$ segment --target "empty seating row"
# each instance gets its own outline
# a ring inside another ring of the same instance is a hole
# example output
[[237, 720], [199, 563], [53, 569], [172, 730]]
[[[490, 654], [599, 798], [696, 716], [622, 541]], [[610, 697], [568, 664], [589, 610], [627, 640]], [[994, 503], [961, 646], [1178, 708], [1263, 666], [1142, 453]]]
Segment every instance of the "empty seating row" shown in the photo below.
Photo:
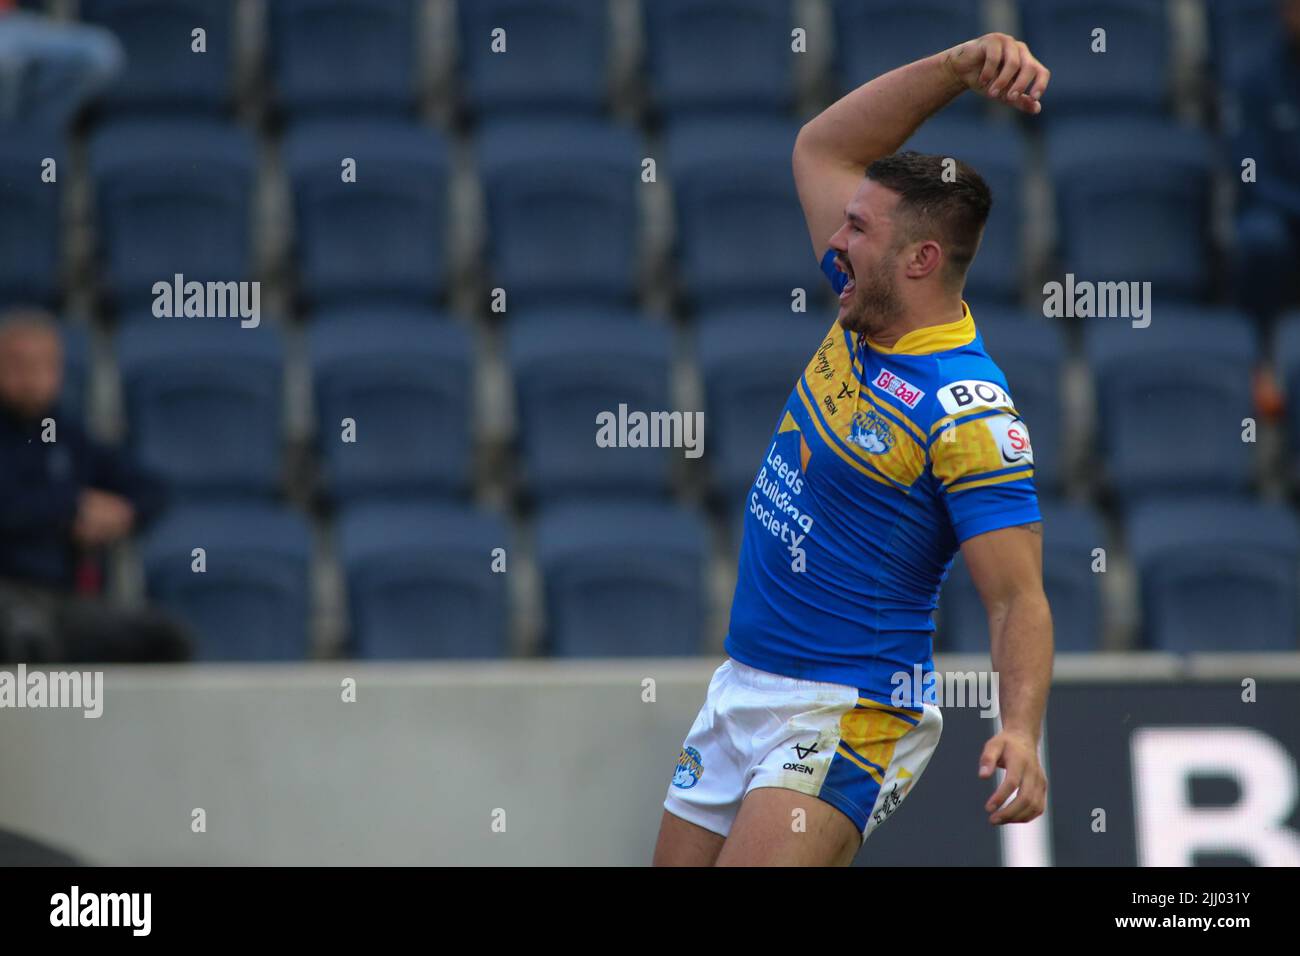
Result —
[[[677, 447], [604, 447], [596, 439], [601, 413], [704, 412], [703, 458], [718, 499], [740, 500], [783, 406], [826, 326], [806, 315], [725, 310], [703, 313], [690, 343], [704, 389], [701, 409], [679, 409], [674, 386], [676, 346], [671, 326], [627, 312], [552, 313], [524, 311], [506, 335], [504, 356], [513, 386], [519, 489], [542, 500], [615, 492], [664, 497], [672, 489], [673, 459], [684, 458], [684, 431]], [[1096, 400], [1096, 428], [1085, 471], [1123, 505], [1151, 495], [1207, 493], [1246, 495], [1256, 486], [1258, 421], [1251, 391], [1260, 356], [1253, 325], [1232, 310], [1187, 309], [1158, 314], [1146, 328], [1121, 319], [1099, 319], [1085, 329], [1085, 348]], [[467, 493], [474, 471], [476, 352], [465, 325], [433, 310], [336, 308], [318, 313], [306, 332], [324, 489], [334, 498]], [[276, 322], [243, 329], [234, 319], [147, 319], [125, 323], [115, 338], [128, 438], [143, 463], [179, 489], [198, 493], [271, 494], [281, 483], [286, 347]], [[1017, 407], [1034, 434], [1037, 484], [1045, 493], [1061, 489], [1073, 472], [1064, 440], [1083, 426], [1065, 414], [1061, 384], [1070, 356], [1059, 323], [1016, 311], [991, 308], [975, 314], [982, 338], [1007, 375]], [[1300, 319], [1297, 314], [1280, 327], [1277, 363], [1292, 412], [1287, 439], [1293, 458], [1300, 454]], [[68, 333], [69, 385], [64, 407], [84, 409], [88, 363], [85, 329], [72, 325]]]
[[[833, 44], [834, 82], [841, 90], [855, 86], [897, 65], [940, 51], [991, 29], [980, 0], [831, 0], [830, 39], [812, 34], [800, 48], [794, 30], [809, 30], [793, 0], [642, 0], [640, 5], [650, 106], [668, 115], [715, 110], [788, 111], [795, 100], [795, 51]], [[612, 19], [608, 5], [597, 0], [459, 0], [455, 38], [463, 104], [486, 114], [540, 110], [593, 113], [607, 105], [613, 64]], [[410, 113], [421, 83], [423, 25], [418, 0], [277, 0], [267, 3], [267, 63], [275, 104], [294, 114], [353, 111]], [[1169, 12], [1163, 0], [1021, 0], [1016, 6], [1020, 34], [1053, 69], [1052, 100], [1056, 116], [1094, 109], [1157, 111], [1169, 104], [1174, 51]], [[228, 106], [235, 93], [236, 6], [224, 0], [83, 0], [80, 17], [116, 32], [126, 52], [127, 68], [108, 103], [116, 109], [218, 110]], [[1279, 30], [1269, 0], [1207, 0], [1211, 63], [1222, 85], [1232, 84]], [[204, 29], [204, 52], [194, 52], [194, 29]], [[973, 97], [958, 109], [976, 109]]]
[[[366, 658], [499, 657], [512, 655], [510, 578], [524, 567], [514, 531], [494, 513], [446, 503], [385, 503], [349, 507], [339, 517], [335, 534], [337, 559], [347, 582], [349, 653]], [[711, 548], [708, 526], [696, 512], [670, 504], [611, 500], [543, 509], [535, 524], [533, 554], [541, 577], [545, 625], [540, 651], [557, 656], [677, 656], [704, 652], [708, 640], [706, 570]], [[1294, 650], [1300, 630], [1300, 526], [1291, 510], [1248, 500], [1154, 500], [1135, 510], [1123, 533], [1139, 582], [1141, 646], [1165, 651]], [[203, 659], [299, 659], [310, 654], [306, 622], [310, 620], [312, 540], [308, 526], [293, 513], [262, 504], [196, 506], [175, 511], [148, 535], [142, 548], [147, 590], [196, 629]], [[1118, 553], [1097, 516], [1087, 508], [1050, 501], [1044, 501], [1044, 585], [1053, 608], [1057, 648], [1066, 653], [1098, 650], [1106, 621], [1103, 581]], [[959, 557], [940, 597], [938, 647], [951, 652], [981, 652], [988, 649], [986, 613]]]
[[[486, 206], [488, 244], [483, 276], [508, 293], [508, 306], [628, 305], [639, 297], [645, 248], [643, 160], [652, 157], [673, 198], [678, 293], [696, 309], [738, 303], [789, 304], [796, 288], [824, 296], [788, 167], [797, 128], [790, 120], [732, 118], [674, 123], [654, 150], [631, 128], [592, 119], [516, 120], [485, 124], [474, 145]], [[447, 293], [450, 263], [473, 257], [449, 245], [459, 236], [451, 221], [451, 148], [440, 132], [403, 121], [304, 122], [288, 130], [280, 151], [291, 194], [293, 277], [300, 300], [309, 305], [383, 301], [434, 304]], [[213, 119], [128, 120], [100, 126], [88, 142], [101, 289], [109, 306], [127, 313], [153, 300], [155, 284], [179, 274], [194, 280], [252, 280], [257, 269], [254, 217], [259, 181], [256, 143], [240, 126]], [[1203, 132], [1159, 120], [1056, 123], [1047, 135], [1048, 171], [1055, 186], [1058, 227], [1056, 273], [1093, 281], [1144, 281], [1165, 301], [1200, 301], [1213, 291], [1215, 252], [1207, 236], [1215, 153]], [[907, 147], [966, 159], [987, 178], [996, 200], [967, 291], [972, 302], [1016, 302], [1038, 254], [1021, 241], [1028, 151], [1017, 127], [955, 116], [924, 126]], [[44, 181], [44, 162], [62, 151], [39, 139], [0, 146], [0, 299], [54, 302], [60, 293], [61, 182]]]

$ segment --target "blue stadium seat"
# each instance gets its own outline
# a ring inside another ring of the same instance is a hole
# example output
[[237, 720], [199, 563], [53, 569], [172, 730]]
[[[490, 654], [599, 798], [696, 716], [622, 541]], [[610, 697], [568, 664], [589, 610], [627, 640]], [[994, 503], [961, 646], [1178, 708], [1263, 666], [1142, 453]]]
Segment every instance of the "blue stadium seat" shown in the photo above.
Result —
[[[543, 110], [567, 113], [596, 113], [605, 106], [607, 81], [608, 10], [606, 4], [589, 0], [459, 0], [457, 9], [460, 31], [460, 51], [469, 106], [476, 112], [495, 114]], [[493, 31], [499, 28], [505, 30], [506, 53], [492, 52]]]
[[[985, 33], [980, 10], [980, 0], [835, 0], [833, 9], [836, 38], [836, 78], [841, 92], [847, 92], [894, 68], [928, 56]], [[962, 95], [945, 109], [945, 114], [979, 112], [981, 100], [973, 95]]]
[[[1051, 68], [1051, 83], [1044, 99], [1044, 117], [1089, 113], [1113, 116], [1120, 112], [1160, 112], [1167, 104], [1170, 90], [1172, 47], [1165, 0], [1018, 0], [1022, 38], [1040, 61]], [[1105, 29], [1105, 52], [1093, 52], [1093, 30]]]
[[184, 492], [237, 496], [271, 494], [279, 484], [281, 467], [283, 342], [277, 329], [265, 321], [256, 328], [242, 328], [235, 319], [141, 319], [124, 325], [117, 338], [118, 361], [123, 383], [129, 442], [142, 466], [154, 471]]
[[546, 647], [558, 657], [617, 657], [694, 655], [703, 652], [706, 605], [705, 575], [708, 547], [707, 528], [695, 513], [667, 504], [609, 503], [558, 506], [542, 512], [536, 527], [537, 555], [543, 582], [547, 614]]
[[667, 114], [710, 111], [787, 111], [794, 101], [791, 0], [656, 0], [641, 4], [645, 18], [646, 55], [653, 106]]
[[[324, 481], [332, 497], [344, 500], [364, 496], [458, 493], [468, 489], [472, 467], [473, 349], [469, 335], [460, 326], [427, 313], [367, 310], [363, 312], [338, 311], [316, 315], [308, 333], [315, 390], [318, 425], [318, 445], [322, 453]], [[343, 419], [355, 422], [355, 441], [342, 441]]]
[[[1107, 547], [1107, 537], [1098, 515], [1090, 507], [1045, 498], [1039, 501], [1043, 519], [1043, 563], [1044, 589], [1052, 611], [1056, 651], [1068, 653], [1099, 651], [1102, 647], [1103, 609], [1100, 573], [1093, 571], [1095, 560], [1094, 549]], [[940, 645], [944, 651], [963, 653], [987, 653], [989, 649], [987, 614], [964, 559], [959, 552], [942, 590], [940, 613]]]
[[89, 327], [83, 324], [66, 323], [60, 323], [59, 330], [63, 348], [63, 381], [59, 402], [60, 409], [71, 413], [79, 420], [84, 420], [87, 414], [91, 356], [91, 339]]
[[1211, 64], [1220, 89], [1233, 89], [1282, 39], [1283, 33], [1278, 15], [1278, 0], [1207, 0], [1207, 22]]
[[[302, 660], [309, 655], [311, 533], [298, 514], [269, 504], [222, 504], [179, 508], [168, 513], [146, 536], [141, 549], [148, 596], [192, 627], [198, 640], [197, 659], [209, 661]], [[206, 571], [195, 571], [195, 548], [202, 548]]]
[[660, 315], [650, 318], [650, 314], [630, 307], [611, 307], [583, 306], [579, 305], [572, 307], [564, 306], [511, 308], [506, 316], [512, 325], [531, 325], [544, 326], [571, 322], [625, 324], [637, 324], [649, 321], [669, 321], [666, 316]]
[[121, 309], [132, 310], [152, 300], [154, 284], [182, 273], [186, 281], [244, 281], [252, 279], [252, 194], [255, 177], [255, 152], [252, 139], [242, 128], [213, 119], [128, 120], [100, 128], [90, 140], [90, 167], [99, 219], [98, 230], [106, 291]]
[[639, 245], [637, 191], [643, 154], [636, 135], [631, 129], [610, 123], [572, 118], [548, 121], [530, 120], [490, 122], [484, 126], [479, 143], [480, 166], [487, 203], [491, 281], [508, 292], [508, 309], [520, 306], [628, 304], [635, 296]]
[[727, 120], [681, 122], [668, 131], [667, 147], [677, 220], [680, 272], [688, 297], [702, 309], [744, 303], [789, 309], [793, 289], [802, 288], [820, 295], [828, 288], [808, 241], [807, 228], [795, 190], [789, 162], [798, 128], [793, 123], [774, 119], [745, 120], [734, 117]]
[[[120, 39], [126, 55], [125, 69], [104, 99], [108, 107], [147, 110], [219, 111], [228, 106], [233, 96], [235, 5], [228, 0], [80, 0], [80, 18], [108, 28]], [[205, 52], [194, 52], [192, 31], [201, 27], [205, 32]]]
[[415, 107], [417, 83], [416, 51], [420, 23], [415, 0], [275, 0], [269, 4], [269, 55], [277, 102], [292, 115], [409, 115]]
[[966, 298], [972, 301], [996, 301], [1012, 303], [1019, 299], [1022, 256], [1021, 232], [1024, 216], [1023, 188], [1027, 177], [1026, 147], [1021, 129], [1016, 124], [983, 122], [978, 118], [944, 115], [924, 125], [905, 145], [904, 149], [956, 158], [971, 165], [990, 187], [994, 200], [978, 253], [967, 277]]
[[1210, 236], [1211, 143], [1201, 131], [1167, 122], [1116, 119], [1082, 120], [1052, 125], [1047, 132], [1048, 167], [1055, 187], [1062, 269], [1081, 279], [1097, 281], [1151, 281], [1153, 292], [1162, 298], [1200, 299], [1208, 291], [1213, 259]]
[[[66, 152], [60, 136], [29, 131], [20, 137], [0, 136], [0, 305], [27, 303], [52, 304], [60, 297], [62, 187], [68, 177], [68, 168], [64, 161]], [[46, 158], [54, 159], [58, 175], [54, 182], [43, 182], [43, 163]]]
[[711, 485], [727, 510], [738, 509], [746, 488], [754, 481], [787, 399], [817, 348], [824, 330], [802, 315], [776, 311], [762, 315], [749, 310], [732, 309], [698, 316], [698, 357], [705, 391]]
[[[369, 121], [303, 123], [290, 130], [282, 150], [294, 202], [296, 253], [303, 295], [310, 303], [375, 303], [380, 300], [431, 305], [443, 292], [446, 284], [449, 157], [444, 139], [432, 129], [401, 122]], [[343, 181], [344, 159], [356, 160], [355, 182]]]
[[670, 411], [670, 333], [664, 326], [647, 322], [577, 320], [521, 323], [509, 331], [508, 352], [515, 392], [517, 439], [522, 458], [522, 478], [529, 491], [543, 498], [604, 494], [663, 495], [668, 489], [671, 456], [683, 456], [683, 450], [648, 447], [601, 447], [597, 445], [597, 415], [606, 411], [618, 417], [621, 404], [630, 412]]
[[1098, 464], [1122, 499], [1153, 494], [1186, 494], [1196, 492], [1245, 493], [1253, 483], [1254, 445], [1242, 441], [1243, 419], [1254, 416], [1251, 385], [1258, 350], [1252, 324], [1246, 316], [1228, 309], [1162, 309], [1157, 305], [1149, 328], [1133, 328], [1127, 319], [1088, 319], [1086, 345], [1094, 377], [1097, 402]]
[[1280, 381], [1286, 400], [1285, 436], [1288, 445], [1290, 478], [1294, 480], [1300, 477], [1300, 309], [1291, 311], [1279, 317], [1276, 334], [1275, 357]]
[[1055, 320], [1013, 309], [982, 307], [973, 315], [986, 348], [1006, 376], [1016, 408], [1028, 426], [1034, 449], [1035, 486], [1041, 494], [1059, 489], [1065, 477], [1063, 438], [1070, 424], [1065, 420], [1061, 387], [1068, 350], [1060, 324]]
[[1129, 545], [1140, 580], [1143, 644], [1149, 648], [1175, 652], [1296, 651], [1300, 624], [1300, 597], [1297, 593], [1297, 569], [1300, 558], [1300, 528], [1292, 511], [1278, 505], [1213, 497], [1171, 501], [1153, 501], [1134, 510], [1127, 528]]
[[447, 503], [375, 504], [345, 509], [338, 523], [339, 556], [347, 578], [352, 649], [359, 658], [380, 659], [504, 657], [509, 654], [509, 601], [506, 572], [493, 571], [494, 548], [506, 550], [505, 561], [516, 561], [506, 526], [494, 515]]

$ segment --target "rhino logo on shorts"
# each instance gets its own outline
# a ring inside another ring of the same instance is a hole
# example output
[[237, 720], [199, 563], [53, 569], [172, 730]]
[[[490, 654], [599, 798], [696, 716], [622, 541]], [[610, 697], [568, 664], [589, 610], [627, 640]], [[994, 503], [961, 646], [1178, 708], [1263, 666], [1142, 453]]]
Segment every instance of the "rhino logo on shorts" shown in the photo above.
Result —
[[688, 789], [694, 787], [703, 775], [704, 769], [701, 755], [695, 747], [685, 747], [680, 752], [673, 778], [672, 786], [682, 789]]

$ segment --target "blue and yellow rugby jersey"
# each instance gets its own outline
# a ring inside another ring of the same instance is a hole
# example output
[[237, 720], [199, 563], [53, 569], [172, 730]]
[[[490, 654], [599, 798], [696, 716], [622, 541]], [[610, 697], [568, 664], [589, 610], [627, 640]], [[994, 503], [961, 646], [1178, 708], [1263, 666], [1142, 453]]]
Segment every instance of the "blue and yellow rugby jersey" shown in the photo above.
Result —
[[[888, 702], [898, 686], [894, 674], [932, 671], [932, 619], [941, 586], [960, 543], [976, 534], [1041, 520], [1033, 480], [1033, 458], [1028, 433], [1014, 407], [1003, 373], [986, 353], [966, 303], [960, 320], [907, 333], [890, 349], [868, 344], [835, 323], [816, 351], [783, 410], [747, 499], [738, 577], [725, 647], [730, 657], [757, 669], [796, 678], [852, 685], [869, 697]], [[834, 267], [834, 251], [827, 251], [821, 266], [838, 293], [848, 279]], [[912, 706], [921, 706], [923, 688], [913, 683]]]

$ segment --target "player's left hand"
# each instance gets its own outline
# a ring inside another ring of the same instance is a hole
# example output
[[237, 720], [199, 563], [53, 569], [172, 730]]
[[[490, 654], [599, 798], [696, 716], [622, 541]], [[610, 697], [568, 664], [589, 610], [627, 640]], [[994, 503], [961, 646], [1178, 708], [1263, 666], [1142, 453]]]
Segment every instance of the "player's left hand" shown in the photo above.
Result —
[[[990, 813], [989, 822], [994, 825], [1029, 822], [1042, 814], [1046, 806], [1047, 780], [1039, 761], [1036, 742], [1028, 734], [1003, 731], [988, 741], [980, 757], [979, 778], [984, 779], [992, 778], [995, 768], [1000, 767], [1006, 771], [1004, 779], [983, 808]], [[1018, 790], [1016, 799], [1003, 807], [1010, 795]]]
[[1003, 33], [991, 33], [958, 45], [944, 52], [942, 61], [952, 75], [966, 87], [990, 99], [1001, 102], [1030, 115], [1037, 115], [1042, 109], [1041, 98], [1048, 86], [1051, 71], [1035, 58], [1025, 43]]

